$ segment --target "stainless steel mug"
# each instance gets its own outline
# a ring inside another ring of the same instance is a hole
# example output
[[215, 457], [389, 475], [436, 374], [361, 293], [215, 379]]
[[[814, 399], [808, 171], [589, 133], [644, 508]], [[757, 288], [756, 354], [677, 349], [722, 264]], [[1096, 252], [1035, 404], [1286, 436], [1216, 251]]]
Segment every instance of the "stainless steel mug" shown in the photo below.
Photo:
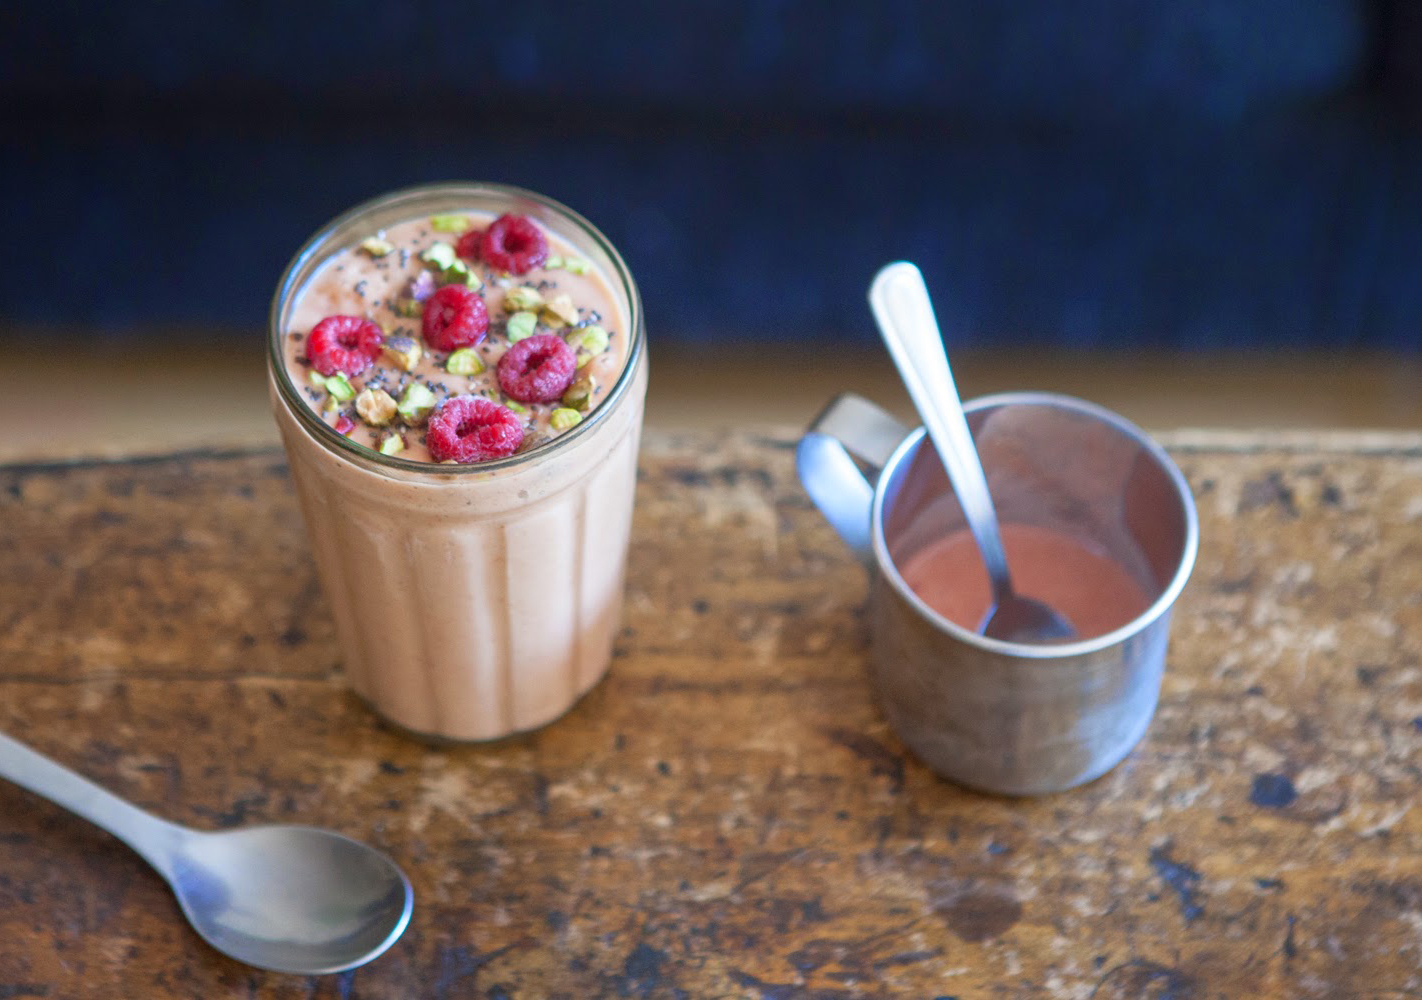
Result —
[[1067, 534], [1110, 556], [1143, 586], [1152, 600], [1143, 614], [1107, 634], [1061, 644], [1033, 645], [993, 640], [950, 621], [925, 604], [906, 583], [899, 568], [924, 546], [967, 524], [924, 429], [909, 431], [872, 403], [851, 394], [836, 398], [798, 443], [797, 465], [802, 484], [832, 526], [871, 567], [871, 653], [875, 688], [887, 719], [908, 747], [938, 774], [965, 786], [1000, 794], [1029, 795], [1059, 791], [1092, 780], [1116, 765], [1143, 736], [1155, 711], [1163, 671], [1171, 611], [1193, 567], [1198, 543], [1197, 513], [1187, 482], [1164, 450], [1130, 422], [1098, 406], [1062, 395], [1025, 392], [984, 397], [964, 405], [1001, 521], [1034, 525]]

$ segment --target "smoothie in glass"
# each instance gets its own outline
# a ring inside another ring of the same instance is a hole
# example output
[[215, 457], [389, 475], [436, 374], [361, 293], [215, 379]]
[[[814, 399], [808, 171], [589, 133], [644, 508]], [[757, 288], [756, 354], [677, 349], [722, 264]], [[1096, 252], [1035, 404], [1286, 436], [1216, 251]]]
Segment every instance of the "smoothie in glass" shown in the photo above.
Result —
[[483, 184], [440, 184], [397, 192], [359, 206], [326, 226], [298, 253], [281, 280], [271, 313], [268, 368], [272, 398], [351, 686], [383, 716], [412, 733], [436, 739], [486, 740], [541, 726], [562, 714], [608, 671], [620, 611], [647, 366], [641, 304], [635, 284], [617, 252], [589, 222], [547, 198], [513, 188]]

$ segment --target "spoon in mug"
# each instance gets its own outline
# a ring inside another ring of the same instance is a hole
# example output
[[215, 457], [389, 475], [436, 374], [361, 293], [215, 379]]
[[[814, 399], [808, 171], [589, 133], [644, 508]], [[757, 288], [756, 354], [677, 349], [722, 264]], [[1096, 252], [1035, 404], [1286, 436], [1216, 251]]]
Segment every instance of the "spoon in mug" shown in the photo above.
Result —
[[211, 946], [237, 960], [267, 970], [308, 975], [339, 972], [364, 964], [384, 952], [405, 931], [413, 906], [413, 889], [402, 871], [384, 854], [340, 834], [312, 827], [277, 825], [216, 832], [192, 830], [155, 817], [0, 732], [0, 775], [105, 829], [135, 850], [168, 882], [191, 925]]
[[1017, 643], [1048, 643], [1073, 639], [1077, 633], [1064, 617], [1040, 601], [1018, 594], [1013, 587], [996, 515], [981, 462], [977, 454], [943, 346], [930, 299], [919, 268], [908, 262], [896, 262], [883, 267], [874, 278], [867, 296], [879, 329], [951, 482], [990, 577], [993, 600], [978, 630], [987, 637]]

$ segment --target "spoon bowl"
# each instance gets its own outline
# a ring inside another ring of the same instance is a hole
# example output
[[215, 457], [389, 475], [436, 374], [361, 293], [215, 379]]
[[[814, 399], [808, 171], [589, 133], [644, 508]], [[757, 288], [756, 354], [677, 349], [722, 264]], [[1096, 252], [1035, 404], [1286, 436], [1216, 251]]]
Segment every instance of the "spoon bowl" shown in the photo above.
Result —
[[962, 407], [924, 281], [918, 267], [908, 262], [895, 262], [881, 269], [870, 286], [869, 302], [884, 341], [946, 471], [989, 573], [993, 599], [978, 630], [987, 637], [1015, 643], [1047, 643], [1071, 641], [1077, 632], [1066, 618], [1040, 601], [1017, 593], [1013, 586], [997, 518], [984, 473]]
[[306, 826], [277, 825], [213, 832], [193, 830], [155, 817], [4, 734], [0, 734], [0, 775], [102, 827], [129, 845], [164, 877], [193, 928], [214, 948], [243, 963], [268, 970], [308, 975], [341, 972], [363, 964], [383, 953], [407, 928], [413, 907], [413, 889], [403, 872], [385, 854], [336, 832]]
[[224, 832], [198, 833], [187, 839], [172, 865], [169, 880], [180, 905], [195, 930], [215, 948], [250, 965], [273, 970], [309, 974], [344, 971], [384, 952], [404, 931], [412, 910], [412, 892], [403, 874], [387, 857], [352, 839], [328, 830], [299, 826], [263, 826]]
[[977, 630], [985, 636], [1009, 642], [1026, 643], [1047, 643], [1072, 641], [1078, 634], [1065, 617], [1043, 602], [1014, 592], [1011, 596], [997, 600], [989, 608]]

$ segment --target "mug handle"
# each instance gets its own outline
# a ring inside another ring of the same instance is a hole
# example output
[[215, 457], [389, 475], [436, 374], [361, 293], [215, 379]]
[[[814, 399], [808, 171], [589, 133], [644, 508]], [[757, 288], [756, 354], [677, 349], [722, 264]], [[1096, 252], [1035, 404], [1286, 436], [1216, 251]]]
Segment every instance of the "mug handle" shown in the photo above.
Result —
[[[879, 406], [855, 394], [847, 393], [835, 397], [800, 439], [796, 452], [797, 473], [804, 487], [824, 517], [861, 560], [870, 561], [873, 556], [871, 517], [874, 490], [880, 470], [909, 431]], [[874, 480], [866, 478], [854, 461], [855, 456], [869, 466]]]

